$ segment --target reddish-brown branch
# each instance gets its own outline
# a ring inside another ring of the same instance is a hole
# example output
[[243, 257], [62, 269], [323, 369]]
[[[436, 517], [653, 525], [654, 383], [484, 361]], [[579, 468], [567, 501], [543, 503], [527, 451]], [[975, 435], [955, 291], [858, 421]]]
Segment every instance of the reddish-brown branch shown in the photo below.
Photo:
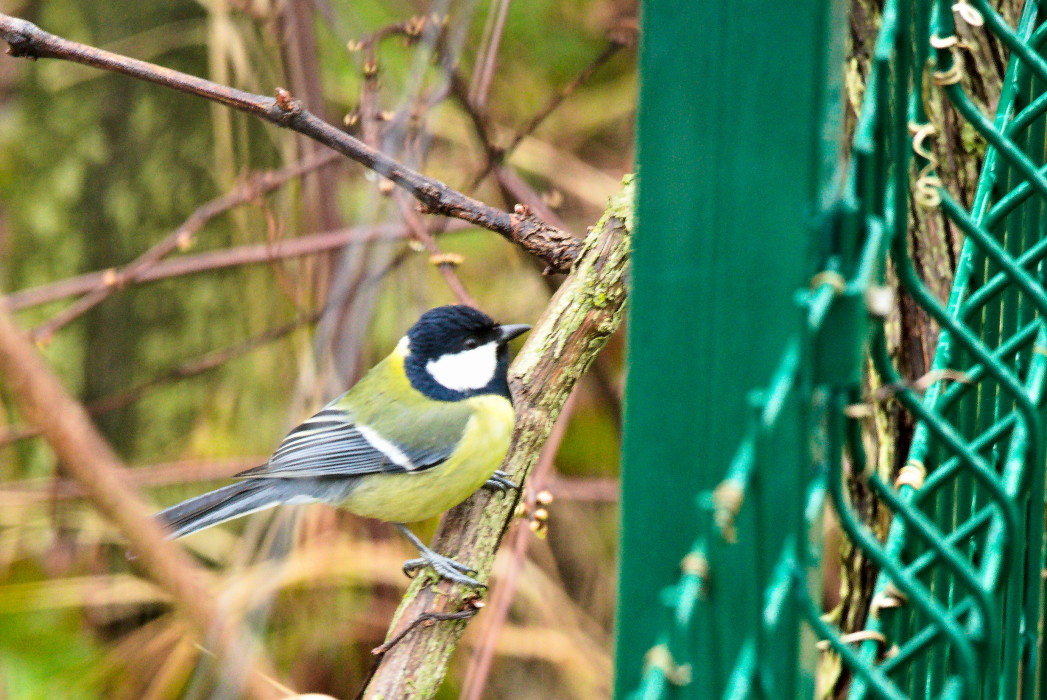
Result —
[[[92, 416], [121, 408], [142, 398], [153, 388], [172, 381], [188, 378], [216, 368], [228, 361], [282, 337], [302, 326], [316, 321], [321, 314], [313, 313], [299, 318], [287, 324], [271, 329], [226, 348], [210, 352], [171, 368], [159, 375], [123, 391], [100, 398], [86, 406]], [[29, 426], [15, 426], [0, 433], [0, 446], [40, 435], [40, 429]], [[360, 280], [360, 285], [376, 283], [392, 270], [401, 264], [409, 257], [410, 251], [405, 249], [378, 272]], [[262, 248], [256, 262], [265, 262], [272, 258], [260, 254], [267, 252]], [[306, 241], [302, 238], [288, 241], [289, 245], [296, 241]], [[389, 225], [388, 232], [400, 228]], [[219, 252], [223, 254], [234, 252], [239, 249]], [[161, 271], [161, 266], [151, 272]], [[180, 261], [171, 261], [167, 264], [173, 264]], [[363, 242], [357, 238], [353, 242]], [[330, 234], [317, 234], [323, 237]]]
[[454, 66], [449, 66], [447, 70], [448, 87], [450, 93], [464, 110], [468, 116], [482, 148], [485, 154], [485, 163], [469, 185], [467, 189], [473, 191], [490, 171], [493, 166], [504, 159], [505, 153], [500, 149], [496, 147], [490, 134], [489, 118], [485, 110], [472, 102], [469, 96], [469, 89], [463, 77]]
[[609, 477], [574, 477], [556, 476], [547, 483], [548, 490], [560, 501], [565, 501], [595, 503], [617, 503], [620, 497], [620, 479]]
[[512, 170], [502, 165], [527, 135], [531, 134], [548, 116], [582, 85], [624, 45], [621, 41], [615, 40], [563, 89], [519, 131], [507, 147], [501, 148], [495, 144], [491, 135], [490, 118], [482, 106], [474, 103], [462, 77], [452, 64], [447, 67], [448, 89], [468, 116], [485, 155], [484, 163], [468, 185], [466, 191], [473, 192], [492, 170], [505, 200], [518, 202], [531, 211], [537, 213], [538, 218], [560, 228], [565, 228], [564, 222], [543, 200], [541, 196]]
[[211, 100], [305, 135], [352, 159], [402, 187], [418, 200], [424, 212], [462, 219], [500, 234], [543, 260], [551, 271], [564, 271], [570, 268], [581, 248], [581, 240], [542, 222], [526, 210], [507, 213], [467, 196], [392, 159], [309, 112], [285, 90], [277, 88], [275, 98], [260, 96], [156, 65], [64, 39], [46, 32], [29, 22], [0, 13], [0, 36], [10, 45], [9, 52], [14, 56], [63, 59], [130, 76]]
[[176, 250], [190, 245], [197, 234], [210, 220], [237, 207], [254, 200], [277, 189], [296, 177], [337, 162], [336, 154], [326, 153], [305, 160], [285, 169], [260, 173], [249, 178], [237, 186], [231, 191], [200, 206], [174, 231], [122, 269], [107, 271], [98, 285], [81, 298], [32, 332], [31, 337], [38, 342], [48, 342], [55, 332], [103, 301], [121, 287], [138, 281], [168, 255]]
[[[274, 5], [273, 20], [264, 24], [273, 31], [280, 47], [284, 72], [293, 93], [302, 97], [306, 103], [319, 106], [323, 105], [323, 88], [314, 23], [317, 8], [313, 0], [285, 0]], [[338, 182], [331, 172], [320, 171], [303, 180], [300, 198], [302, 206], [302, 224], [307, 232], [331, 230], [345, 225], [338, 204]], [[311, 295], [314, 303], [328, 298], [335, 259], [330, 256], [321, 256], [311, 269]], [[327, 151], [322, 145], [304, 136], [296, 138], [299, 157], [319, 155]], [[296, 285], [289, 285], [285, 293], [292, 297], [297, 296]], [[276, 270], [278, 282], [283, 283], [283, 271]]]
[[[252, 244], [180, 257], [164, 261], [136, 275], [133, 280], [125, 278], [120, 288], [187, 275], [227, 268], [272, 262], [317, 254], [349, 246], [378, 241], [391, 241], [405, 239], [410, 235], [402, 224], [384, 224], [372, 226], [350, 228], [285, 239], [275, 244]], [[11, 293], [4, 300], [12, 311], [18, 311], [88, 292], [100, 287], [114, 284], [120, 273], [116, 269], [89, 273], [56, 282]], [[459, 231], [468, 226], [465, 222], [453, 222], [445, 231]]]
[[23, 412], [40, 427], [61, 462], [64, 472], [77, 481], [95, 506], [123, 533], [142, 567], [171, 597], [177, 608], [221, 659], [225, 668], [234, 678], [244, 671], [251, 695], [261, 698], [275, 698], [283, 695], [272, 681], [273, 674], [266, 664], [250, 657], [235, 623], [215, 604], [201, 572], [187, 555], [167, 537], [161, 526], [151, 516], [151, 510], [126, 484], [123, 467], [109, 446], [93, 426], [84, 408], [67, 393], [36, 351], [31, 341], [14, 323], [7, 310], [0, 306], [0, 375]]

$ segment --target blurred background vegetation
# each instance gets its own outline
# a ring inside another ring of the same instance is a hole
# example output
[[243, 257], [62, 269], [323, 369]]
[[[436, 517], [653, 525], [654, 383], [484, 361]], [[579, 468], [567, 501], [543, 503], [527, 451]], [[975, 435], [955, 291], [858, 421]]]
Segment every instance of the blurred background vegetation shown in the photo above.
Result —
[[[421, 310], [456, 299], [419, 239], [431, 232], [444, 252], [462, 256], [457, 275], [482, 308], [504, 322], [531, 322], [539, 315], [557, 281], [499, 236], [418, 216], [411, 202], [356, 165], [339, 158], [210, 216], [201, 206], [259, 182], [257, 174], [316, 160], [321, 151], [299, 137], [194, 97], [64, 62], [0, 60], [0, 286], [68, 388], [81, 398], [157, 509], [213, 487], [229, 474], [262, 462], [286, 430], [342, 390], [389, 349]], [[632, 161], [635, 4], [632, 0], [436, 0], [143, 0], [133, 3], [0, 0], [0, 8], [54, 33], [264, 95], [285, 86], [312, 110], [422, 171], [503, 209], [522, 201], [580, 235], [593, 223]], [[163, 593], [141, 576], [120, 538], [65, 479], [51, 451], [20, 418], [0, 383], [0, 698], [174, 698], [237, 697], [170, 609]], [[609, 695], [622, 347], [616, 339], [576, 392], [551, 476], [536, 486], [553, 494], [546, 538], [522, 519], [503, 549], [493, 588], [517, 591], [505, 618], [488, 609], [472, 624], [441, 697], [498, 698], [597, 698]], [[398, 567], [410, 553], [389, 527], [312, 505], [255, 516], [189, 537], [184, 545], [219, 576], [215, 597], [256, 631], [283, 677], [299, 690], [355, 697], [406, 582]], [[149, 270], [164, 278], [110, 285], [108, 298], [81, 312], [73, 305], [80, 294], [118, 278], [111, 272], [72, 289], [54, 283], [126, 265], [175, 233], [179, 245]], [[329, 231], [350, 243], [300, 258], [280, 254], [290, 239], [318, 241]], [[211, 253], [229, 251], [223, 266], [187, 274]]]

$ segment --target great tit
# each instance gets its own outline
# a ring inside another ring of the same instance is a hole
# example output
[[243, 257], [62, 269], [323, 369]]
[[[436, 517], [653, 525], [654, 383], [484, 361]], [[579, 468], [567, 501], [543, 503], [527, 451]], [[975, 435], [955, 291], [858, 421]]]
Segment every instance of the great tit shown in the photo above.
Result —
[[170, 528], [174, 539], [228, 520], [279, 505], [322, 502], [340, 506], [358, 515], [393, 522], [422, 555], [403, 564], [408, 576], [427, 564], [442, 578], [479, 587], [471, 569], [426, 547], [403, 523], [428, 519], [456, 505], [483, 486], [501, 491], [516, 487], [498, 467], [506, 454], [515, 420], [507, 379], [508, 342], [531, 328], [524, 324], [498, 325], [487, 315], [468, 306], [443, 306], [425, 312], [385, 359], [372, 368], [354, 387], [288, 433], [265, 464], [237, 474], [238, 482], [191, 499], [160, 512], [157, 517]]

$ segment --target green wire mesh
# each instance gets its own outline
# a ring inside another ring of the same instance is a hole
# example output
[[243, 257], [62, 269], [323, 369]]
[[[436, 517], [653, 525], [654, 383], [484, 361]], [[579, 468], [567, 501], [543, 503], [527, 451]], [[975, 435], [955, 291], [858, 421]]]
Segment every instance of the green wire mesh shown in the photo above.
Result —
[[[1042, 55], [1047, 38], [1047, 7], [1028, 0], [1014, 28], [985, 0], [957, 3], [920, 0], [889, 0], [885, 5], [844, 184], [835, 208], [815, 233], [823, 263], [808, 289], [798, 295], [805, 319], [768, 386], [752, 394], [753, 420], [719, 488], [698, 498], [702, 524], [676, 584], [663, 593], [667, 617], [632, 698], [670, 698], [681, 688], [705, 687], [708, 693], [681, 692], [680, 697], [779, 698], [811, 696], [816, 641], [837, 654], [852, 677], [847, 693], [853, 698], [1039, 698], [1047, 689], [1047, 666], [1044, 662], [1044, 481], [1043, 390], [1047, 367], [1047, 339], [1041, 319], [1047, 316], [1045, 210], [1047, 199], [1047, 62]], [[847, 636], [823, 617], [817, 598], [818, 519], [828, 499], [844, 532], [880, 570], [865, 631]], [[760, 561], [761, 507], [771, 495], [760, 491], [774, 467], [775, 437], [798, 426], [813, 464], [804, 516], [773, 561]], [[906, 464], [892, 484], [865, 465], [861, 420], [861, 367], [869, 355], [884, 387], [918, 420]], [[922, 394], [902, 379], [889, 356], [883, 326], [888, 309], [883, 282], [888, 258], [904, 290], [942, 328], [928, 387]], [[958, 203], [942, 186], [928, 141], [936, 133], [924, 109], [924, 94], [943, 90], [951, 106], [989, 145], [971, 207]], [[950, 298], [943, 304], [921, 280], [908, 249], [909, 207], [938, 207], [965, 237]], [[955, 22], [966, 22], [976, 37], [991, 32], [1011, 56], [994, 121], [985, 117], [963, 88], [963, 45], [956, 39]], [[730, 603], [724, 589], [747, 582], [763, 588], [763, 609], [737, 618], [745, 640], [735, 649], [711, 632], [712, 609]], [[855, 512], [845, 492], [845, 468], [861, 475], [893, 514], [888, 538], [882, 542]], [[799, 646], [802, 669], [789, 668], [783, 650]], [[711, 678], [725, 653], [731, 656], [730, 677]], [[739, 571], [738, 561], [755, 562], [751, 570]]]

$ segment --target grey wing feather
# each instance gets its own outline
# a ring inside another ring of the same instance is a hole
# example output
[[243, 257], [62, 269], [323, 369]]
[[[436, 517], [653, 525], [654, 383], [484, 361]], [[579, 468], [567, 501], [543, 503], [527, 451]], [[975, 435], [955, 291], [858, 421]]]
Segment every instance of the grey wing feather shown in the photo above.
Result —
[[453, 449], [453, 445], [444, 450], [423, 449], [414, 453], [399, 446], [391, 446], [399, 453], [390, 454], [382, 450], [390, 447], [372, 443], [365, 434], [352, 423], [348, 414], [337, 409], [327, 408], [305, 422], [286, 436], [267, 464], [242, 472], [236, 476], [249, 478], [268, 477], [292, 478], [357, 476], [381, 472], [391, 473], [420, 472], [437, 465], [447, 459]]

